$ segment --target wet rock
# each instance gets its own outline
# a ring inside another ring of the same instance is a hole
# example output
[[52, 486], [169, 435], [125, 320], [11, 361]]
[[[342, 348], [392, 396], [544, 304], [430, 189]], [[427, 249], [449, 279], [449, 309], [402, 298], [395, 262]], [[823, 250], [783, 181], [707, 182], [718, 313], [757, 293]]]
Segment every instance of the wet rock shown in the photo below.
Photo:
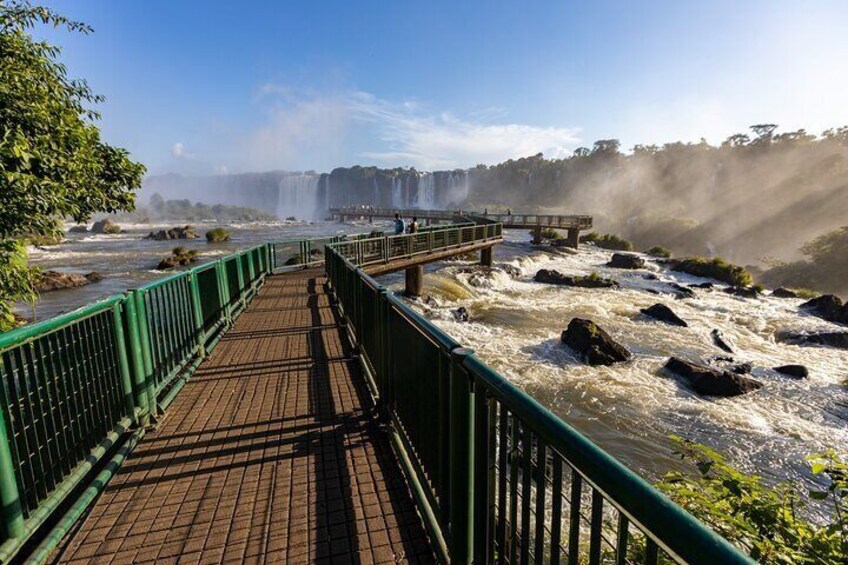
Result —
[[801, 309], [806, 310], [815, 315], [826, 320], [834, 322], [848, 323], [848, 310], [843, 304], [841, 299], [833, 295], [824, 295], [808, 301], [800, 305]]
[[69, 228], [68, 232], [71, 233], [87, 233], [88, 229], [86, 225], [84, 224], [78, 224], [80, 225], [75, 225], [70, 228]]
[[499, 267], [512, 278], [518, 278], [522, 276], [522, 272], [520, 268], [513, 265], [507, 264], [503, 264]]
[[731, 371], [737, 374], [750, 374], [753, 369], [753, 364], [749, 362], [745, 362], [732, 366]]
[[812, 333], [790, 332], [778, 332], [776, 336], [777, 341], [797, 345], [817, 345], [831, 347], [841, 349], [848, 349], [848, 332], [820, 332]]
[[679, 299], [692, 298], [696, 296], [695, 292], [691, 289], [677, 283], [672, 282], [667, 284], [670, 286], [675, 297]]
[[709, 359], [708, 358], [708, 363], [722, 370], [728, 370], [737, 374], [750, 374], [753, 370], [753, 364], [749, 362], [736, 363], [735, 359], [733, 357], [719, 356], [715, 356]]
[[194, 239], [199, 237], [192, 226], [187, 225], [180, 227], [174, 227], [168, 230], [160, 230], [157, 232], [152, 231], [147, 235], [145, 239], [149, 239], [159, 241], [183, 239]]
[[73, 288], [87, 285], [91, 283], [99, 282], [104, 278], [98, 272], [92, 272], [84, 275], [76, 273], [64, 273], [51, 270], [41, 272], [38, 279], [35, 283], [35, 289], [39, 292], [47, 292], [69, 288]]
[[542, 283], [569, 286], [585, 288], [604, 288], [619, 287], [617, 281], [603, 278], [595, 274], [584, 276], [567, 276], [555, 270], [540, 269], [534, 277], [534, 281]]
[[471, 317], [470, 313], [466, 307], [462, 306], [451, 312], [455, 321], [460, 322], [469, 322]]
[[183, 248], [175, 248], [171, 255], [161, 260], [155, 269], [161, 270], [165, 270], [177, 267], [178, 266], [187, 266], [197, 261], [197, 250], [187, 250]]
[[638, 256], [632, 254], [620, 253], [614, 253], [607, 266], [615, 268], [630, 269], [640, 269], [645, 267], [645, 260]]
[[771, 296], [778, 298], [798, 298], [798, 294], [794, 291], [791, 290], [784, 287], [780, 287], [773, 290]]
[[688, 327], [688, 324], [674, 313], [668, 306], [658, 303], [644, 309], [639, 310], [645, 315], [668, 324], [683, 327]]
[[122, 231], [119, 225], [110, 219], [103, 219], [98, 221], [97, 221], [92, 225], [91, 232], [97, 234], [116, 234]]
[[425, 296], [421, 299], [421, 300], [423, 304], [432, 308], [438, 307], [438, 303], [436, 299], [433, 297], [429, 295]]
[[714, 344], [721, 349], [729, 353], [734, 353], [733, 349], [724, 335], [719, 329], [713, 329], [711, 332], [711, 337]]
[[606, 332], [590, 320], [575, 318], [570, 321], [567, 329], [561, 334], [561, 341], [580, 355], [584, 362], [592, 366], [603, 365], [608, 365], [629, 360], [632, 355], [625, 347], [618, 343]]
[[774, 371], [797, 379], [803, 379], [808, 378], [809, 372], [807, 368], [802, 365], [791, 364], [789, 365], [785, 365], [774, 368]]
[[670, 372], [685, 378], [690, 386], [699, 394], [707, 396], [732, 397], [757, 390], [763, 386], [760, 382], [748, 377], [728, 371], [724, 371], [689, 362], [675, 357], [671, 357], [664, 368]]
[[652, 273], [650, 273], [642, 275], [643, 279], [647, 280], [651, 280], [654, 281], [659, 279], [659, 278], [656, 274]]
[[689, 285], [690, 288], [699, 289], [707, 289], [705, 290], [713, 289], [715, 285], [711, 282], [705, 282], [701, 283], [693, 283]]
[[759, 292], [756, 288], [752, 287], [729, 286], [724, 289], [725, 293], [745, 298], [758, 298]]

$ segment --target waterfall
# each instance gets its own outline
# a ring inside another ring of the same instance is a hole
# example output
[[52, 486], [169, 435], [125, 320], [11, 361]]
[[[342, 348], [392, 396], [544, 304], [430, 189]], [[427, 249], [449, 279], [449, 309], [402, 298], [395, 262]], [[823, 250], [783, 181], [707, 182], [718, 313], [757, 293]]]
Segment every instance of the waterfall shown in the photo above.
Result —
[[373, 180], [373, 185], [374, 193], [372, 203], [372, 205], [379, 208], [381, 203], [380, 200], [380, 196], [377, 178], [376, 179], [376, 175]]
[[469, 185], [468, 174], [465, 170], [458, 172], [451, 172], [448, 177], [448, 181], [447, 200], [449, 204], [461, 204], [468, 198], [469, 192]]
[[277, 216], [281, 218], [294, 217], [300, 220], [313, 220], [320, 219], [319, 201], [319, 186], [320, 176], [313, 174], [292, 174], [285, 176], [279, 181], [278, 190]]
[[420, 209], [435, 209], [435, 175], [428, 173], [424, 173], [419, 179], [418, 185], [417, 206]]
[[401, 209], [405, 207], [404, 197], [402, 191], [403, 188], [402, 183], [402, 179], [399, 177], [394, 177], [392, 180], [392, 192], [391, 196], [392, 200], [392, 207], [395, 208]]

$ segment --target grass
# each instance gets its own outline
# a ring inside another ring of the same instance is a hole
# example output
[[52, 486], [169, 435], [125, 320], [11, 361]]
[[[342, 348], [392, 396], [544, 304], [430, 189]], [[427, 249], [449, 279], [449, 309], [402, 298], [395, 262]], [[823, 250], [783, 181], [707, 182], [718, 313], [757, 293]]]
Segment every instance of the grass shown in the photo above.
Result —
[[593, 231], [583, 236], [581, 236], [580, 241], [584, 243], [592, 243], [597, 247], [611, 250], [622, 251], [632, 251], [634, 248], [633, 243], [614, 234], [599, 234]]
[[208, 242], [210, 243], [230, 241], [231, 235], [229, 231], [223, 228], [218, 227], [207, 231], [205, 235]]
[[655, 246], [648, 249], [645, 253], [648, 255], [655, 257], [665, 258], [669, 258], [672, 256], [672, 252], [668, 249], [664, 247], [660, 246]]
[[709, 259], [701, 257], [689, 257], [681, 260], [674, 266], [672, 270], [683, 272], [696, 276], [715, 279], [724, 282], [733, 286], [746, 287], [752, 284], [753, 280], [751, 274], [743, 267], [734, 265], [719, 257]]

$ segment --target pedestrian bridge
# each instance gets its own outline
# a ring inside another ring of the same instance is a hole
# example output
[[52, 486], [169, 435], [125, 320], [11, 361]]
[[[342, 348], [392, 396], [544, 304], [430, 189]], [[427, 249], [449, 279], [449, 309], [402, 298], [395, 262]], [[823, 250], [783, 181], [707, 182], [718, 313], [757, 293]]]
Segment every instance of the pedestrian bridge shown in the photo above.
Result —
[[499, 224], [481, 230], [449, 225], [438, 233], [271, 242], [196, 267], [61, 316], [0, 335], [0, 562], [75, 563], [306, 563], [614, 563], [751, 563], [746, 557], [421, 316], [367, 273], [369, 268], [489, 248], [499, 240]]
[[543, 228], [566, 230], [566, 240], [570, 247], [577, 248], [579, 241], [579, 231], [591, 229], [593, 225], [593, 217], [586, 215], [556, 215], [512, 213], [489, 214], [487, 210], [481, 212], [454, 210], [402, 209], [378, 208], [371, 206], [349, 206], [329, 209], [330, 215], [343, 222], [349, 219], [364, 218], [372, 222], [374, 218], [393, 218], [398, 213], [404, 218], [416, 217], [429, 223], [434, 220], [451, 222], [470, 221], [477, 223], [499, 223], [506, 229], [525, 229], [534, 231], [534, 242], [540, 243]]

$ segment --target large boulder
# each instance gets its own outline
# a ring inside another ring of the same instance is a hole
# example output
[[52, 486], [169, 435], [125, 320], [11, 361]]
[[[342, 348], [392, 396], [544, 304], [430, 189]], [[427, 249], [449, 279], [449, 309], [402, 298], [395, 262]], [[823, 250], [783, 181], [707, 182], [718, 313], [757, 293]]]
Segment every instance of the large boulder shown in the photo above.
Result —
[[800, 308], [806, 310], [815, 315], [829, 321], [836, 322], [848, 323], [848, 305], [843, 305], [842, 300], [834, 295], [824, 295], [801, 304]]
[[671, 283], [667, 283], [671, 289], [671, 292], [679, 299], [692, 298], [696, 296], [695, 292], [692, 289], [674, 282], [669, 282]]
[[756, 288], [749, 286], [729, 286], [724, 289], [725, 294], [726, 293], [745, 298], [759, 298], [759, 292]]
[[534, 277], [534, 281], [548, 284], [552, 284], [585, 288], [609, 288], [618, 286], [617, 281], [603, 278], [595, 274], [584, 276], [567, 276], [555, 270], [540, 269]]
[[68, 232], [71, 233], [87, 233], [88, 229], [86, 225], [84, 224], [79, 224], [73, 226], [69, 228]]
[[774, 366], [774, 371], [793, 378], [800, 379], [806, 379], [809, 375], [809, 370], [804, 365], [791, 364], [775, 367]]
[[798, 298], [798, 294], [794, 291], [790, 289], [783, 287], [778, 288], [773, 290], [771, 294], [772, 297], [781, 298]]
[[98, 272], [92, 272], [84, 275], [76, 273], [64, 273], [51, 270], [40, 272], [35, 284], [35, 289], [39, 292], [47, 292], [64, 289], [78, 287], [101, 281], [104, 278]]
[[609, 267], [627, 269], [640, 269], [645, 267], [645, 260], [637, 255], [622, 253], [614, 253], [608, 265]]
[[661, 303], [657, 303], [647, 308], [639, 310], [645, 315], [668, 324], [683, 327], [688, 327], [688, 324], [678, 316], [667, 306]]
[[811, 333], [789, 332], [778, 332], [776, 336], [777, 341], [797, 345], [817, 345], [831, 347], [841, 349], [848, 349], [848, 332], [819, 332]]
[[177, 226], [167, 230], [160, 230], [157, 232], [151, 231], [145, 238], [158, 241], [185, 239], [194, 239], [199, 237], [192, 226], [187, 225], [181, 227]]
[[611, 336], [592, 321], [587, 319], [573, 318], [561, 336], [561, 341], [580, 355], [584, 362], [592, 366], [601, 365], [608, 365], [629, 360], [632, 355], [625, 347], [615, 341]]
[[466, 322], [470, 321], [471, 317], [469, 310], [466, 307], [462, 306], [450, 312], [456, 322]]
[[689, 362], [672, 356], [663, 368], [685, 378], [690, 386], [699, 394], [707, 396], [732, 397], [757, 390], [763, 386], [758, 380], [728, 371], [724, 371], [698, 364]]
[[721, 349], [729, 353], [734, 353], [733, 349], [729, 341], [719, 329], [713, 329], [711, 332], [711, 337], [714, 344]]
[[120, 226], [112, 220], [107, 218], [97, 221], [92, 225], [91, 232], [97, 234], [116, 234], [121, 232]]

